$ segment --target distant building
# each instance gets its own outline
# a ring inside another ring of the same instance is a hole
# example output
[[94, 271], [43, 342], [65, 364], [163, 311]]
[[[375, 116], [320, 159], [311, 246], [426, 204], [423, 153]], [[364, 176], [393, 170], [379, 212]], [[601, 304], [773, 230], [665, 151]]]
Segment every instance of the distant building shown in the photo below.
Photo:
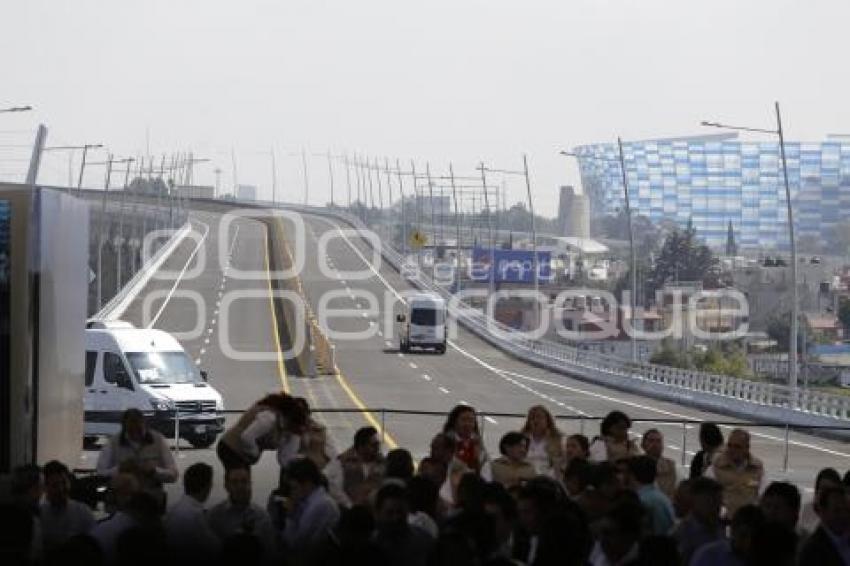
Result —
[[215, 198], [215, 186], [193, 185], [188, 186], [175, 186], [174, 190], [177, 196], [181, 198], [196, 198], [211, 199]]
[[560, 189], [560, 194], [558, 214], [558, 235], [581, 238], [589, 238], [590, 232], [590, 202], [586, 195], [577, 193], [572, 186], [562, 186]]
[[256, 201], [257, 199], [257, 186], [252, 185], [241, 184], [237, 186], [236, 196], [237, 200]]
[[[730, 222], [739, 248], [788, 248], [786, 197], [778, 142], [772, 139], [764, 142], [739, 141], [734, 133], [717, 135], [648, 140], [625, 143], [623, 149], [631, 206], [635, 214], [643, 215], [655, 222], [669, 218], [684, 227], [691, 219], [698, 233], [710, 246], [721, 249], [726, 245]], [[825, 240], [833, 228], [850, 216], [850, 140], [834, 136], [821, 143], [786, 142], [788, 175], [795, 215], [796, 238], [809, 236]], [[606, 143], [576, 147], [584, 190], [588, 196], [593, 216], [617, 214], [624, 209], [624, 196], [617, 144]]]

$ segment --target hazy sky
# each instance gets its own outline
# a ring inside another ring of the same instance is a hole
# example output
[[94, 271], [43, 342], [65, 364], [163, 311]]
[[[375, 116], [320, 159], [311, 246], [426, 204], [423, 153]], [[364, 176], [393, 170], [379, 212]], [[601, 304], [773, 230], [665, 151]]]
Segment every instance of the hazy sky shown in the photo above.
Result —
[[[291, 200], [301, 200], [299, 159], [286, 155], [306, 146], [310, 152], [356, 152], [373, 157], [431, 162], [432, 171], [443, 172], [451, 160], [458, 174], [470, 174], [479, 160], [500, 168], [520, 168], [523, 151], [529, 155], [536, 206], [543, 214], [554, 214], [557, 185], [578, 181], [575, 163], [557, 155], [558, 150], [586, 143], [708, 132], [697, 125], [704, 118], [771, 127], [773, 100], [781, 101], [789, 139], [820, 139], [827, 133], [850, 132], [846, 33], [850, 4], [845, 0], [561, 0], [557, 1], [455, 0], [337, 0], [197, 0], [2, 0], [0, 7], [0, 106], [31, 103], [38, 111], [23, 115], [0, 114], [0, 132], [48, 124], [52, 143], [103, 142], [119, 155], [144, 153], [148, 127], [152, 154], [192, 149], [198, 156], [212, 158], [222, 170], [222, 185], [231, 183], [231, 147], [236, 150], [239, 182], [257, 184], [270, 195], [270, 147], [277, 151], [283, 193]], [[328, 200], [327, 164], [318, 157], [311, 160], [311, 203]], [[67, 158], [52, 155], [44, 174], [67, 178]], [[214, 165], [197, 165], [196, 180], [212, 184]], [[509, 200], [524, 200], [524, 185], [511, 178]], [[344, 198], [344, 170], [337, 168], [337, 189]]]

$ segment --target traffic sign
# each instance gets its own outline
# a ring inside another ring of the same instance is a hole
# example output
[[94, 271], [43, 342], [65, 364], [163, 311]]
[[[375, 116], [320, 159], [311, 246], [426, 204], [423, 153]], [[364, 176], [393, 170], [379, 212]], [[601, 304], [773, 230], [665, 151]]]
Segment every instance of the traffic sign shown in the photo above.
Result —
[[418, 248], [427, 245], [428, 239], [426, 235], [420, 231], [417, 230], [412, 233], [410, 237], [410, 241], [411, 245]]

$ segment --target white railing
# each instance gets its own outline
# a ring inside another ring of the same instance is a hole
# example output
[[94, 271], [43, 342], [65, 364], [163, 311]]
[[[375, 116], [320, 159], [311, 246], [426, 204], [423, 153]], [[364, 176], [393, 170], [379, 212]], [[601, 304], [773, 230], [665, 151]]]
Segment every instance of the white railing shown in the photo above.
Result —
[[[782, 385], [645, 363], [638, 363], [545, 340], [530, 340], [513, 329], [486, 316], [483, 312], [457, 300], [454, 295], [420, 271], [412, 283], [420, 288], [440, 294], [449, 302], [451, 315], [466, 328], [493, 345], [521, 359], [585, 380], [664, 399], [685, 402], [705, 408], [752, 418], [773, 419], [779, 423], [801, 426], [812, 425], [847, 424], [850, 420], [850, 397], [800, 389], [796, 391]], [[357, 218], [345, 212], [316, 207], [286, 206], [294, 210], [335, 217], [360, 230], [370, 229]], [[400, 272], [405, 258], [388, 243], [382, 240], [381, 256]], [[371, 245], [370, 238], [362, 238], [367, 245]]]

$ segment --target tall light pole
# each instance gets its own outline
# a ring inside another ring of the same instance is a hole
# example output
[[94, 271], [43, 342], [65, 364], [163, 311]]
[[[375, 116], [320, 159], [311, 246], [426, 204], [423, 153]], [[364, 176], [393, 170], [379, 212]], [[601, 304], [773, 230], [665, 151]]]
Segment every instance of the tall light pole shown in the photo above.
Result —
[[495, 261], [495, 253], [488, 195], [488, 189], [485, 171], [488, 171], [483, 162], [478, 166], [481, 176], [482, 188], [484, 192], [484, 200], [487, 211], [488, 244], [489, 250], [488, 254], [490, 258], [490, 263], [488, 287], [491, 294], [495, 289], [495, 272], [496, 268]]
[[85, 169], [86, 165], [86, 160], [89, 149], [100, 149], [104, 147], [102, 144], [86, 144], [82, 146], [83, 151], [82, 153], [80, 169], [77, 188], [78, 190], [78, 194], [81, 193], [84, 174]]
[[304, 205], [308, 205], [309, 180], [307, 166], [306, 150], [302, 147], [301, 153], [303, 174], [304, 190]]
[[349, 211], [350, 212], [352, 201], [352, 190], [350, 170], [350, 164], [347, 152], [344, 157], [346, 172], [347, 196], [347, 203]]
[[[634, 236], [629, 192], [626, 172], [624, 155], [621, 138], [618, 137], [617, 141], [618, 145], [618, 163], [623, 184], [627, 229], [629, 237], [629, 250], [630, 256], [629, 260], [630, 282], [630, 313], [629, 318], [632, 327], [630, 332], [631, 352], [631, 359], [633, 363], [638, 361], [636, 337], [635, 332], [636, 303], [637, 295], [636, 290], [637, 286], [636, 267], [636, 255], [634, 243]], [[606, 162], [610, 160], [593, 156], [586, 156], [566, 151], [561, 151], [560, 154], [565, 156], [572, 157], [579, 159], [598, 159]]]
[[456, 256], [455, 275], [455, 293], [460, 293], [461, 289], [461, 272], [462, 268], [461, 253], [461, 245], [460, 243], [461, 235], [459, 211], [455, 178], [453, 170], [453, 166], [450, 162], [449, 166], [449, 170], [453, 199], [455, 216], [456, 232], [456, 239], [455, 252]]
[[701, 126], [768, 134], [778, 136], [783, 173], [787, 213], [788, 231], [790, 243], [791, 261], [792, 295], [792, 308], [789, 350], [789, 387], [795, 391], [794, 406], [797, 402], [796, 393], [798, 385], [798, 346], [797, 342], [799, 321], [798, 276], [798, 268], [796, 242], [794, 234], [794, 222], [790, 186], [788, 177], [785, 144], [779, 104], [775, 101], [776, 129], [755, 128], [729, 125], [716, 122], [702, 121]]

